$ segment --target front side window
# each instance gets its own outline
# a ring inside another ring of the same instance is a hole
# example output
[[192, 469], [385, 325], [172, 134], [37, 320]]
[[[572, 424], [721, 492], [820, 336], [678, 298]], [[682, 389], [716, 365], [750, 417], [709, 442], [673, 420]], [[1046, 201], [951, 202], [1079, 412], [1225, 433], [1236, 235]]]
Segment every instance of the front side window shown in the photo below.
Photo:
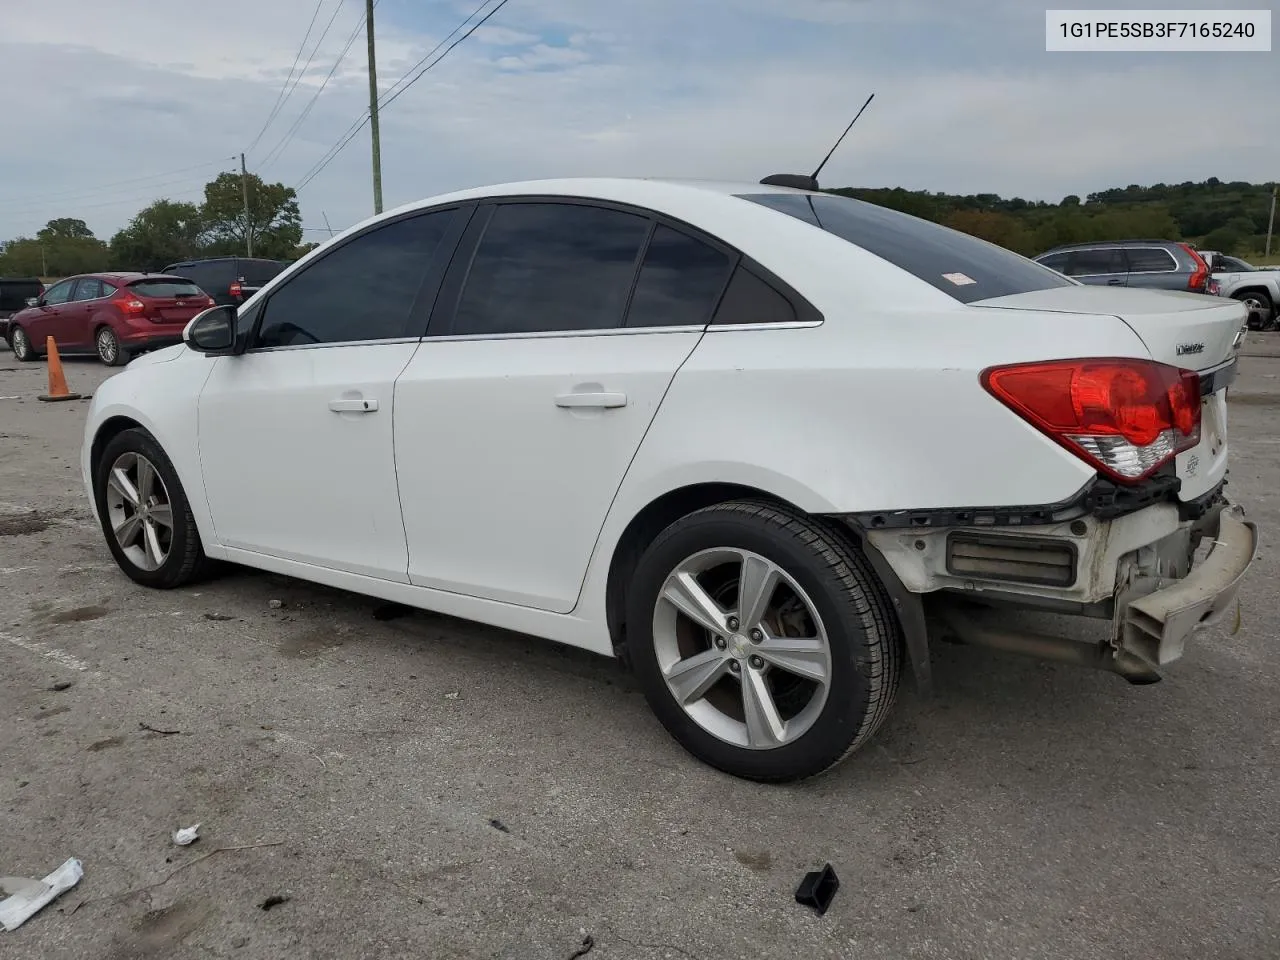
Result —
[[606, 329], [621, 327], [640, 251], [649, 231], [650, 220], [637, 214], [580, 204], [546, 202], [506, 203], [496, 207], [476, 250], [455, 314], [452, 332], [457, 335], [487, 335]]
[[724, 289], [732, 262], [729, 256], [703, 242], [664, 225], [657, 225], [644, 256], [626, 321], [628, 327], [703, 325], [708, 323]]
[[52, 286], [44, 295], [44, 303], [51, 305], [55, 305], [67, 302], [70, 299], [75, 279], [62, 281]]
[[812, 224], [891, 263], [963, 303], [1072, 285], [1061, 274], [1004, 248], [926, 220], [855, 199], [830, 193], [749, 193], [740, 197]]
[[347, 242], [293, 276], [272, 292], [264, 307], [255, 347], [274, 347], [328, 343], [342, 343], [401, 338], [407, 335], [412, 307], [432, 264], [432, 259], [457, 211], [452, 209], [421, 214], [382, 225]]

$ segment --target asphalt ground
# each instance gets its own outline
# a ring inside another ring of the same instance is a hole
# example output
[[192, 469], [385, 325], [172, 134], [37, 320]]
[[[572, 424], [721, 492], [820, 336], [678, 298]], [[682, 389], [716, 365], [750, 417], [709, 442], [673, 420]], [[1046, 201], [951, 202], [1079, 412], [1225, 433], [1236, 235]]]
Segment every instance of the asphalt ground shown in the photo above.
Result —
[[[1240, 619], [1201, 636], [1158, 685], [1134, 688], [1116, 676], [948, 646], [935, 651], [936, 697], [924, 701], [908, 686], [875, 742], [827, 776], [798, 786], [770, 787], [734, 780], [697, 763], [666, 736], [628, 676], [607, 659], [427, 613], [380, 621], [377, 601], [242, 569], [176, 593], [142, 590], [116, 570], [83, 497], [77, 465], [84, 403], [40, 404], [45, 365], [0, 362], [0, 875], [43, 876], [71, 856], [84, 862], [82, 883], [14, 932], [0, 932], [0, 959], [493, 958], [567, 960], [589, 940], [591, 958], [1160, 958], [1265, 960], [1280, 957], [1280, 606], [1275, 588], [1280, 521], [1280, 334], [1253, 334], [1231, 395], [1232, 494], [1262, 527], [1262, 552], [1243, 589]], [[842, 886], [823, 918], [793, 902], [802, 874], [830, 861]], [[71, 388], [89, 394], [109, 373], [93, 361], [65, 361]], [[200, 840], [175, 847], [172, 831], [200, 822]]]

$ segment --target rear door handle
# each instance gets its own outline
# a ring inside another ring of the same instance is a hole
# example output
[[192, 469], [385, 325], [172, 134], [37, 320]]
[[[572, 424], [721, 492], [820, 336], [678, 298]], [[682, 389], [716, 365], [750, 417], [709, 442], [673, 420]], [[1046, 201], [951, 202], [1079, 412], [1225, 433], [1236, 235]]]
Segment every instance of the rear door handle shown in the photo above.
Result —
[[332, 411], [338, 413], [370, 413], [378, 411], [378, 401], [374, 398], [340, 398], [329, 401], [328, 407]]
[[1121, 279], [1117, 278], [1107, 280], [1108, 285], [1119, 285], [1125, 282]]
[[556, 406], [564, 408], [616, 408], [626, 406], [627, 398], [624, 393], [604, 392], [572, 392], [559, 395], [555, 398]]

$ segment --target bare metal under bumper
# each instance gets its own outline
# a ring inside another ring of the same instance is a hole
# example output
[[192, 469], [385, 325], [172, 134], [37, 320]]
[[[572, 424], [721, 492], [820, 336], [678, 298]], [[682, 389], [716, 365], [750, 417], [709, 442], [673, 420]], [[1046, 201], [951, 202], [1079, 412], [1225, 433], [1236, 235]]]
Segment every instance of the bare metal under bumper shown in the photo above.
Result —
[[1115, 626], [1119, 648], [1156, 668], [1181, 658], [1187, 638], [1199, 630], [1219, 622], [1233, 606], [1243, 579], [1257, 554], [1258, 536], [1256, 525], [1244, 519], [1242, 508], [1233, 505], [1224, 507], [1217, 517], [1217, 530], [1210, 532], [1212, 546], [1207, 556], [1184, 577], [1125, 604], [1117, 610]]

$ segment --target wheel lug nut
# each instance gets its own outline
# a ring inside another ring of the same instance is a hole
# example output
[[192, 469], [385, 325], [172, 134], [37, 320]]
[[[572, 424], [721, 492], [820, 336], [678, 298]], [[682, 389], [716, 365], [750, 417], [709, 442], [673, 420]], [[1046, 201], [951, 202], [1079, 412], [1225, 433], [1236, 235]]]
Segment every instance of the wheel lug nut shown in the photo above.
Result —
[[764, 662], [762, 658], [758, 656], [753, 656], [749, 658], [749, 663], [752, 668], [758, 670], [762, 669], [764, 665]]
[[741, 669], [740, 663], [735, 660], [730, 663], [730, 671], [735, 674], [740, 673]]
[[763, 634], [761, 630], [757, 628], [752, 630], [750, 633], [750, 638], [753, 643], [760, 643], [763, 639]]
[[729, 629], [735, 631], [738, 629], [739, 623], [738, 619], [735, 617], [729, 617], [727, 621], [727, 625]]
[[722, 636], [716, 636], [714, 640], [715, 646], [719, 649], [725, 649], [727, 644], [725, 638]]

